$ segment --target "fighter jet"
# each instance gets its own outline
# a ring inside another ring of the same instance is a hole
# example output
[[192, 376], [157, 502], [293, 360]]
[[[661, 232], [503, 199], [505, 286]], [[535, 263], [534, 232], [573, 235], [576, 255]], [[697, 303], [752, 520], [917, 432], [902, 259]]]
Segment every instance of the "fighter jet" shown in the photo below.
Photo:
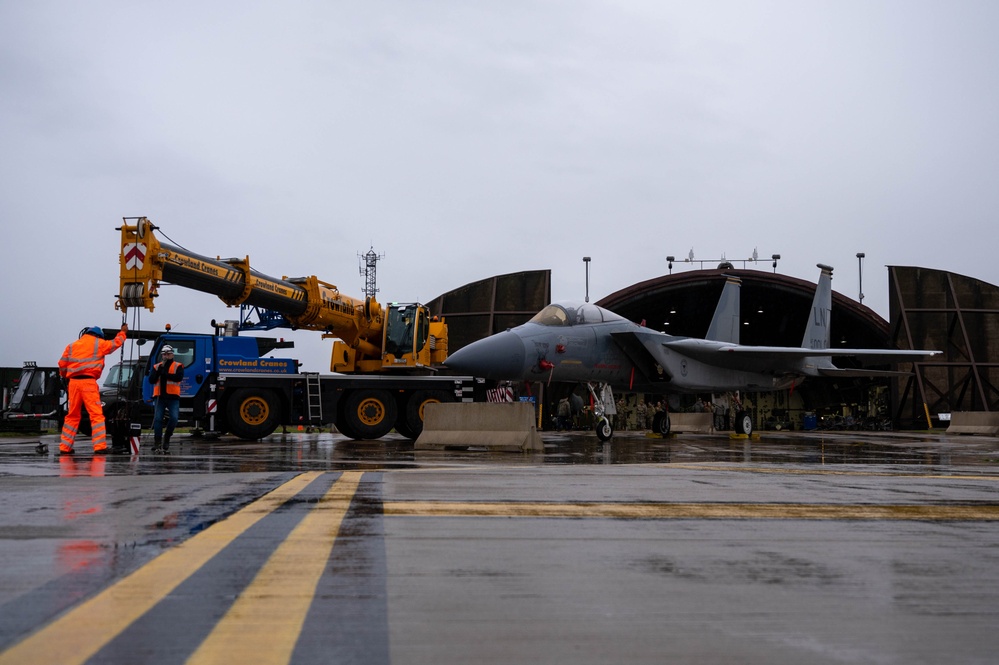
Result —
[[[925, 350], [859, 349], [831, 348], [829, 327], [832, 307], [832, 268], [819, 263], [820, 275], [801, 347], [749, 346], [739, 344], [741, 279], [728, 275], [705, 338], [679, 337], [648, 329], [591, 303], [561, 302], [550, 304], [524, 324], [472, 343], [451, 355], [445, 365], [454, 370], [494, 380], [585, 383], [596, 397], [593, 385], [622, 391], [646, 393], [703, 393], [779, 391], [800, 383], [808, 377], [839, 376], [881, 376], [901, 374], [893, 371], [837, 368], [832, 361], [833, 357], [854, 357], [862, 365], [888, 365], [922, 360], [942, 352]], [[600, 440], [608, 440], [614, 434], [609, 420], [598, 413], [596, 428]], [[742, 411], [736, 416], [736, 431], [748, 434], [752, 432], [752, 418]], [[670, 433], [669, 414], [657, 414], [652, 429], [663, 435]]]

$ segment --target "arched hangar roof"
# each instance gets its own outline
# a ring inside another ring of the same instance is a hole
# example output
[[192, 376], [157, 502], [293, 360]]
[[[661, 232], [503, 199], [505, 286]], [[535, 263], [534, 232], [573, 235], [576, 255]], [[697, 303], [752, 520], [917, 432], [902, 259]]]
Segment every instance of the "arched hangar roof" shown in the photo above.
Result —
[[[741, 343], [751, 345], [801, 346], [816, 287], [815, 283], [785, 275], [757, 270], [727, 268], [721, 269], [683, 271], [637, 283], [603, 298], [597, 304], [636, 322], [644, 321], [649, 328], [680, 336], [704, 337], [727, 276], [735, 276], [741, 279]], [[889, 324], [873, 310], [834, 290], [830, 328], [832, 343], [847, 348], [889, 348]]]

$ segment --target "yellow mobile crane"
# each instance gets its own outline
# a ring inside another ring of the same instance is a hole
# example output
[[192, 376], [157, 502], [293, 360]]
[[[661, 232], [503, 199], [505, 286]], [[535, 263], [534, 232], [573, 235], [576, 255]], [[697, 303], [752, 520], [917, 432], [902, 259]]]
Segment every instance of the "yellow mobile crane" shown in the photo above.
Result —
[[[425, 405], [432, 402], [477, 401], [484, 398], [482, 382], [470, 377], [440, 376], [435, 368], [447, 358], [447, 327], [420, 304], [382, 306], [372, 297], [359, 300], [342, 295], [337, 287], [314, 276], [278, 279], [251, 270], [249, 258], [209, 258], [161, 241], [156, 236], [157, 227], [146, 218], [125, 218], [121, 228], [120, 289], [116, 306], [120, 311], [141, 307], [153, 312], [161, 284], [168, 283], [215, 295], [228, 305], [255, 308], [270, 328], [279, 326], [320, 331], [325, 338], [335, 338], [330, 368], [338, 374], [300, 373], [297, 360], [263, 357], [275, 349], [291, 346], [288, 342], [239, 335], [239, 326], [217, 326], [214, 334], [169, 332], [158, 337], [149, 356], [150, 365], [158, 359], [160, 346], [169, 343], [187, 369], [181, 387], [182, 410], [189, 410], [196, 425], [211, 435], [229, 431], [245, 439], [263, 438], [282, 425], [320, 426], [333, 423], [343, 434], [360, 439], [377, 439], [395, 428], [400, 434], [415, 439], [422, 430]], [[151, 386], [146, 385], [144, 399], [150, 399]]]
[[312, 276], [278, 279], [251, 270], [249, 258], [211, 259], [160, 241], [153, 232], [157, 229], [145, 216], [121, 226], [120, 291], [119, 309], [141, 306], [153, 312], [161, 283], [165, 282], [215, 295], [229, 306], [248, 305], [276, 312], [284, 317], [288, 328], [321, 331], [324, 338], [335, 338], [329, 370], [344, 373], [374, 373], [404, 370], [426, 370], [443, 363], [447, 356], [447, 327], [445, 321], [432, 318], [427, 307], [419, 304], [394, 305], [384, 309], [372, 296], [360, 300], [343, 295], [336, 286]]

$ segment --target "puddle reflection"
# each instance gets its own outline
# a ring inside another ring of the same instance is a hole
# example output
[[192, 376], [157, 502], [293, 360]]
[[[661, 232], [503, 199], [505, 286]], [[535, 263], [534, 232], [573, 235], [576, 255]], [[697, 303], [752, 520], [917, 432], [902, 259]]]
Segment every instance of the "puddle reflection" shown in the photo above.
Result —
[[256, 443], [227, 438], [210, 442], [180, 435], [171, 456], [152, 456], [144, 445], [139, 455], [84, 456], [60, 457], [57, 453], [38, 458], [22, 443], [24, 459], [45, 460], [56, 465], [61, 476], [82, 476], [295, 471], [308, 470], [375, 470], [417, 468], [437, 465], [506, 464], [540, 464], [563, 465], [704, 463], [827, 465], [995, 466], [999, 461], [999, 439], [957, 440], [938, 434], [875, 436], [846, 434], [786, 433], [776, 436], [766, 432], [759, 440], [730, 439], [726, 433], [707, 435], [680, 435], [664, 439], [639, 433], [621, 433], [609, 442], [600, 442], [592, 432], [544, 433], [544, 452], [523, 454], [477, 450], [415, 451], [413, 441], [394, 434], [375, 441], [355, 441], [336, 433], [300, 433], [278, 434]]
[[730, 440], [720, 437], [678, 437], [670, 439], [638, 438], [616, 439], [604, 444], [573, 438], [546, 445], [545, 462], [558, 464], [705, 463], [719, 462], [730, 463], [805, 464], [827, 465], [848, 464], [867, 464], [946, 465], [951, 463], [950, 455], [898, 446], [866, 442], [832, 442], [817, 440], [769, 442], [745, 440]]

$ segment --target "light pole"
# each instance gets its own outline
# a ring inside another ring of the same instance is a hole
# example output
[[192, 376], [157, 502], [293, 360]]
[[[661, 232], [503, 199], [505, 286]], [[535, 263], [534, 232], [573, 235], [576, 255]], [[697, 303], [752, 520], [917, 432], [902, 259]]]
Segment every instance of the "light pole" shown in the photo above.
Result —
[[585, 266], [585, 273], [586, 277], [585, 286], [585, 302], [589, 303], [589, 264], [592, 258], [588, 256], [584, 256], [583, 259]]
[[859, 281], [858, 280], [859, 300], [860, 304], [863, 304], [864, 295], [862, 286], [863, 272], [863, 261], [866, 256], [864, 252], [860, 252], [855, 255], [858, 259]]

